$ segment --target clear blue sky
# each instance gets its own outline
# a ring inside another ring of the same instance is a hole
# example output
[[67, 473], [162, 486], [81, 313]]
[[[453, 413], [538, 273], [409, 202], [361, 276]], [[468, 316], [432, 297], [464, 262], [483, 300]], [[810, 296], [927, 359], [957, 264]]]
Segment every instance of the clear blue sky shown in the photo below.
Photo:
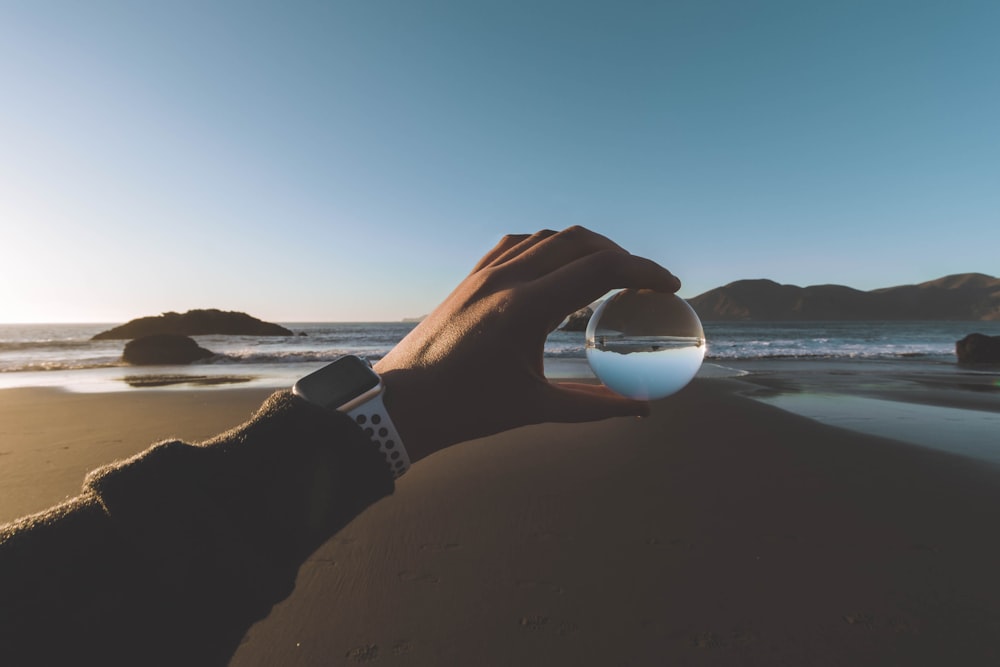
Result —
[[163, 311], [207, 307], [244, 310], [269, 320], [391, 320], [428, 313], [503, 234], [583, 224], [670, 268], [684, 280], [686, 297], [741, 278], [766, 277], [793, 284], [840, 283], [864, 289], [921, 281], [960, 271], [1000, 272], [1000, 2], [963, 0], [563, 2], [364, 0], [346, 2], [6, 1], [0, 13], [0, 321], [118, 321]]

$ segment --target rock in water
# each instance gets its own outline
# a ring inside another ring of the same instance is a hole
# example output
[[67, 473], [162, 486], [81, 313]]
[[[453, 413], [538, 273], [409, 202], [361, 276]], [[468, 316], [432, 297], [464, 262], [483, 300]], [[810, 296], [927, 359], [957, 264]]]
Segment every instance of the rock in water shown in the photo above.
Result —
[[956, 353], [959, 363], [1000, 363], [1000, 336], [990, 336], [979, 333], [973, 333], [956, 342]]
[[159, 334], [139, 338], [129, 341], [125, 346], [122, 359], [127, 363], [135, 365], [159, 365], [186, 364], [213, 356], [213, 352], [201, 347], [191, 337], [169, 334]]
[[223, 311], [216, 309], [190, 310], [183, 314], [170, 312], [157, 316], [144, 317], [132, 320], [125, 324], [95, 335], [92, 340], [130, 339], [159, 334], [170, 334], [184, 336], [207, 335], [293, 336], [293, 332], [279, 325], [262, 321], [245, 313], [234, 311]]
[[563, 325], [559, 330], [566, 331], [577, 331], [581, 332], [586, 331], [587, 325], [593, 313], [591, 307], [585, 307], [571, 314]]

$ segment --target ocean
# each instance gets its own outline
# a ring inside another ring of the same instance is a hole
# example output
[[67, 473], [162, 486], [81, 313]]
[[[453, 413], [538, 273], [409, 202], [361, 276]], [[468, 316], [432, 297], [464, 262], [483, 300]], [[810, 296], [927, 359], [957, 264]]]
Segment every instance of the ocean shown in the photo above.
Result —
[[[415, 323], [292, 323], [282, 323], [298, 335], [290, 337], [197, 336], [197, 343], [217, 354], [205, 363], [167, 367], [131, 367], [120, 362], [124, 341], [93, 341], [90, 337], [114, 324], [0, 324], [0, 387], [55, 386], [78, 391], [111, 391], [153, 387], [206, 388], [237, 385], [278, 387], [290, 385], [294, 380], [343, 354], [355, 354], [377, 361], [414, 327]], [[705, 372], [718, 374], [720, 369], [753, 369], [765, 360], [832, 361], [878, 360], [913, 368], [955, 368], [954, 342], [973, 331], [1000, 336], [1000, 322], [861, 322], [705, 323], [708, 345]], [[545, 346], [546, 373], [553, 377], [591, 377], [585, 361], [583, 333], [557, 331], [550, 335]]]

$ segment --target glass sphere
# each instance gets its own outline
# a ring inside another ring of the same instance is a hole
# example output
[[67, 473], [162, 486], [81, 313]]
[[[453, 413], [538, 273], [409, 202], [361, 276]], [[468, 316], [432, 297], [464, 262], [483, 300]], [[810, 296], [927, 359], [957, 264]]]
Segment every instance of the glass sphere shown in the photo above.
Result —
[[699, 317], [687, 302], [674, 294], [644, 290], [625, 289], [607, 298], [595, 310], [586, 329], [586, 354], [589, 365], [600, 380], [616, 393], [635, 399], [653, 400], [673, 394], [688, 384], [701, 366], [706, 349], [704, 333]]

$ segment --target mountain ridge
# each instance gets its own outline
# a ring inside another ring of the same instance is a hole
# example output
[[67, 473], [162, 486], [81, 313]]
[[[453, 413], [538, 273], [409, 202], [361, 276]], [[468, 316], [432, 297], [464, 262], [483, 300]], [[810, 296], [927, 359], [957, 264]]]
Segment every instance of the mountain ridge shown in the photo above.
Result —
[[1000, 278], [980, 273], [964, 273], [950, 275], [916, 284], [894, 286], [865, 291], [838, 284], [803, 286], [782, 284], [766, 278], [739, 280], [703, 293], [688, 300], [703, 321], [787, 321], [824, 320], [950, 320], [991, 321], [1000, 320]]

